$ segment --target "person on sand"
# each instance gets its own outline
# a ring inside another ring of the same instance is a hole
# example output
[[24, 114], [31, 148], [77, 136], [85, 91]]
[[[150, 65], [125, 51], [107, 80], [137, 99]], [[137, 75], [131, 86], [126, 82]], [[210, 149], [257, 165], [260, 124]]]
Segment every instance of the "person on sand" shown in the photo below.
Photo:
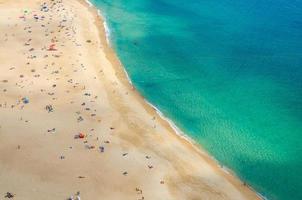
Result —
[[5, 198], [14, 198], [15, 195], [9, 192], [7, 192], [5, 196]]

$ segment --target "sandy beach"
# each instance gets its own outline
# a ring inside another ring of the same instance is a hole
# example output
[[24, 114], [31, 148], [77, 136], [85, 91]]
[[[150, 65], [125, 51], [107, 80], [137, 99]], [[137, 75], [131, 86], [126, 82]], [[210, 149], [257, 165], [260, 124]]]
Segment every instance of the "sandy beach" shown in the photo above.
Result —
[[102, 19], [97, 15], [97, 10], [81, 0], [17, 0], [0, 0], [0, 199], [10, 198], [24, 200], [42, 199], [47, 200], [71, 198], [89, 200], [96, 199], [119, 200], [177, 200], [228, 199], [233, 200], [260, 199], [256, 193], [234, 176], [226, 173], [199, 147], [178, 136], [168, 123], [157, 114], [155, 109], [146, 103], [143, 98], [128, 81], [127, 77], [114, 52], [107, 43]]

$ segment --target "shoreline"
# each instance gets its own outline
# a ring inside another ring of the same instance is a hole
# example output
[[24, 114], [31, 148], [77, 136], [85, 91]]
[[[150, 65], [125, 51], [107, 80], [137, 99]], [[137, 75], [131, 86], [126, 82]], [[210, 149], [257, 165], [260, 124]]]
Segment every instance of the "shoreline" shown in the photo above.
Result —
[[49, 200], [58, 199], [72, 199], [76, 196], [81, 196], [81, 199], [122, 199], [126, 200], [141, 199], [189, 200], [202, 199], [229, 200], [253, 200], [260, 199], [256, 192], [244, 185], [236, 176], [226, 172], [200, 145], [191, 140], [168, 118], [139, 93], [132, 84], [125, 69], [108, 41], [109, 31], [99, 10], [84, 0], [47, 0], [43, 2], [36, 0], [0, 0], [0, 59], [0, 113], [0, 176], [0, 197], [11, 196], [24, 200], [41, 199]]
[[[107, 23], [105, 18], [102, 14], [102, 11], [99, 9], [92, 3], [88, 0], [79, 0], [84, 2], [89, 9], [91, 9], [95, 16], [98, 29], [101, 29], [105, 34], [100, 33], [100, 37], [103, 42], [104, 40], [104, 35], [106, 41], [105, 50], [113, 54], [113, 55], [108, 58], [111, 62], [115, 63], [117, 62], [119, 66], [113, 65], [116, 68], [121, 68], [123, 71], [125, 77], [126, 75], [126, 84], [123, 80], [124, 85], [129, 85], [130, 88], [134, 88], [139, 100], [142, 98], [144, 106], [147, 110], [153, 109], [163, 122], [165, 124], [176, 134], [174, 136], [178, 137], [184, 144], [188, 145], [202, 157], [208, 161], [208, 162], [222, 172], [226, 178], [236, 186], [239, 184], [245, 184], [245, 187], [253, 193], [255, 193], [260, 199], [264, 200], [268, 199], [263, 195], [255, 190], [254, 188], [247, 184], [239, 178], [235, 172], [226, 166], [222, 165], [217, 159], [208, 152], [199, 144], [196, 141], [186, 134], [180, 129], [177, 126], [172, 120], [164, 115], [160, 110], [137, 91], [126, 70], [122, 63], [119, 59], [112, 46], [110, 42], [110, 30]], [[98, 20], [102, 21], [102, 26], [98, 25]], [[96, 10], [96, 15], [94, 14]]]

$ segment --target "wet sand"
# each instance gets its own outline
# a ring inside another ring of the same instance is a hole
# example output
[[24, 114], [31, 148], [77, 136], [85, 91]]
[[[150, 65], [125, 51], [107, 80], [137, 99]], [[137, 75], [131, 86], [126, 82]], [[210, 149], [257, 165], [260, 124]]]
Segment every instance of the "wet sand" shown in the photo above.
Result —
[[96, 10], [83, 1], [77, 0], [49, 0], [45, 1], [35, 0], [0, 0], [0, 177], [0, 199], [7, 198], [27, 200], [40, 199], [86, 199], [135, 200], [160, 199], [164, 200], [205, 199], [260, 199], [257, 195], [234, 176], [226, 173], [199, 147], [179, 137], [166, 121], [161, 118], [156, 112], [130, 84], [113, 50], [107, 45], [103, 23]]

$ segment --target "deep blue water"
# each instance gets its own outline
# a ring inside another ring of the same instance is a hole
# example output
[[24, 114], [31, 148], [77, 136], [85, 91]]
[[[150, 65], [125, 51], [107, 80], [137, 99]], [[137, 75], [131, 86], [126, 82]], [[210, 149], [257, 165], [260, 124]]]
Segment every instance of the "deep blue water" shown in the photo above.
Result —
[[302, 1], [290, 0], [187, 0], [93, 0], [92, 2], [101, 10], [107, 21], [111, 31], [111, 42], [136, 87], [151, 102], [178, 125], [183, 131], [198, 142], [220, 162], [230, 168], [243, 180], [269, 199], [284, 200], [302, 200], [302, 66]]

